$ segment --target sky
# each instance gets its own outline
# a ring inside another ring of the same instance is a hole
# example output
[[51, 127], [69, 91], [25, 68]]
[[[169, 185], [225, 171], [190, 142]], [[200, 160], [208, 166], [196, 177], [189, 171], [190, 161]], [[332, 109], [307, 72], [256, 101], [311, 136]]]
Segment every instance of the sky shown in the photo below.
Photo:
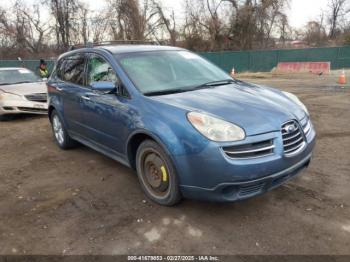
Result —
[[[322, 10], [326, 10], [328, 0], [290, 0], [290, 8], [287, 12], [289, 20], [291, 26], [301, 29], [305, 26], [308, 21], [318, 18]], [[180, 13], [182, 9], [183, 1], [181, 0], [160, 0], [163, 4], [164, 8], [169, 11], [174, 10], [177, 15], [181, 17]], [[81, 0], [88, 4], [93, 10], [97, 10], [104, 7], [103, 1], [95, 0]], [[3, 1], [5, 0], [0, 0], [0, 6], [5, 7], [5, 8], [11, 5], [15, 0]], [[28, 4], [32, 4], [34, 0], [22, 0]]]
[[302, 28], [310, 20], [319, 18], [320, 14], [321, 14], [322, 10], [326, 11], [328, 4], [328, 0], [291, 0], [290, 9], [288, 12], [290, 25], [297, 28]]

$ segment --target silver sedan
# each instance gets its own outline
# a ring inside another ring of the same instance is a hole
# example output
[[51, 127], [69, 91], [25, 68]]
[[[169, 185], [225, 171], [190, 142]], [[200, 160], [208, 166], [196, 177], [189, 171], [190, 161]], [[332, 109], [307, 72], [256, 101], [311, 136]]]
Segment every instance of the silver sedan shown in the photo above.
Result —
[[31, 71], [25, 68], [0, 68], [0, 121], [7, 115], [27, 113], [25, 114], [47, 114], [48, 105], [47, 104], [47, 88], [45, 82]]

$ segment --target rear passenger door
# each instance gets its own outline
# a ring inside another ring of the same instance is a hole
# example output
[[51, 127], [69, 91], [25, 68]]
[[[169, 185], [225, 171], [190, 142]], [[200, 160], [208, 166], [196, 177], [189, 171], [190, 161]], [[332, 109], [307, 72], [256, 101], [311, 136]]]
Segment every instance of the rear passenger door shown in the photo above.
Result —
[[84, 86], [86, 81], [85, 74], [86, 58], [84, 54], [78, 54], [80, 53], [65, 57], [59, 62], [57, 73], [57, 76], [59, 80], [57, 84], [60, 95], [62, 100], [63, 108], [63, 113], [66, 124], [68, 125], [67, 128], [72, 132], [79, 134], [83, 131], [83, 117], [81, 111], [81, 97], [84, 93], [86, 91]]

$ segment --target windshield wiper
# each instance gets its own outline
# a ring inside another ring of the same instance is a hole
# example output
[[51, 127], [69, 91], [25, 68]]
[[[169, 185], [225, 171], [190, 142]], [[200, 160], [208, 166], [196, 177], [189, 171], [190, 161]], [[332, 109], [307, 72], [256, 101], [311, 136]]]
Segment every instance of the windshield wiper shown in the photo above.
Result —
[[169, 90], [153, 91], [144, 93], [145, 96], [152, 96], [165, 95], [169, 94], [180, 93], [189, 91], [191, 90], [181, 89], [171, 89]]
[[193, 88], [192, 90], [203, 89], [205, 88], [219, 86], [228, 85], [232, 83], [235, 83], [235, 80], [231, 79], [227, 79], [225, 80], [213, 81], [202, 84]]
[[178, 93], [187, 92], [196, 90], [201, 89], [218, 86], [229, 85], [227, 84], [235, 83], [236, 81], [232, 79], [225, 79], [227, 80], [214, 81], [208, 82], [200, 85], [193, 88], [188, 88], [190, 89], [185, 88], [181, 89], [174, 89], [157, 91], [153, 91], [144, 93], [145, 96], [151, 96], [164, 95]]
[[29, 83], [33, 83], [30, 81], [22, 81], [14, 83], [14, 84], [18, 84]]

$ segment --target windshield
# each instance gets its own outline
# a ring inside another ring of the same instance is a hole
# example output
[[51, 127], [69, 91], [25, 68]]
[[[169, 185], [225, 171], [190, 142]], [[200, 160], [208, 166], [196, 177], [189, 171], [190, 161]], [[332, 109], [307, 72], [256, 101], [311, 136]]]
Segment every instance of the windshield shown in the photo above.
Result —
[[26, 83], [37, 82], [41, 80], [40, 78], [31, 71], [27, 69], [11, 69], [9, 70], [0, 70], [0, 85], [8, 85], [22, 83]]
[[214, 65], [197, 55], [187, 51], [157, 51], [153, 52], [131, 53], [115, 55], [125, 71], [136, 86], [143, 94], [160, 93], [162, 92], [167, 93], [175, 92], [180, 90], [183, 92], [192, 90], [197, 87], [216, 81], [232, 80], [229, 75]]

